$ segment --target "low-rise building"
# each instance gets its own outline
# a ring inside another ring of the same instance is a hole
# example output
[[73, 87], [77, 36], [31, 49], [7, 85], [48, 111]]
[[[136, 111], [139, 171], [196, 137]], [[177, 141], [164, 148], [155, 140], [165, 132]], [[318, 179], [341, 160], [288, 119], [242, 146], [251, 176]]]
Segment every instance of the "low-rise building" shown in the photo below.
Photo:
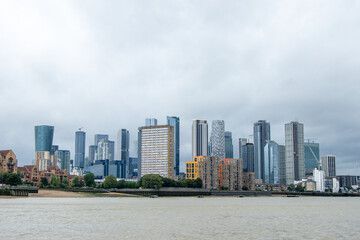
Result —
[[243, 183], [244, 189], [249, 190], [255, 190], [255, 172], [244, 172], [243, 177]]
[[8, 173], [16, 173], [17, 171], [17, 160], [15, 155], [13, 151], [11, 150], [1, 150], [0, 153], [0, 171], [5, 171]]

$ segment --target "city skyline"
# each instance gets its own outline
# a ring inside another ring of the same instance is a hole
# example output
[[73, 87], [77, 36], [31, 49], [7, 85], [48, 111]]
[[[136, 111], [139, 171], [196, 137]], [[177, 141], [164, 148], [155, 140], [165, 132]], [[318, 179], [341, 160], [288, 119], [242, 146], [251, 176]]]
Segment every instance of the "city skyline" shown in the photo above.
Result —
[[[1, 119], [0, 130], [3, 137], [0, 142], [1, 149], [14, 149], [21, 164], [31, 164], [33, 159], [33, 127], [42, 124], [55, 126], [54, 143], [62, 149], [70, 150], [74, 160], [74, 132], [81, 126], [86, 133], [86, 143], [92, 143], [94, 134], [105, 133], [114, 141], [118, 129], [125, 128], [134, 136], [146, 117], [156, 117], [163, 125], [165, 116], [177, 116], [181, 119], [180, 136], [180, 170], [184, 171], [184, 163], [191, 158], [191, 121], [195, 118], [211, 120], [220, 119], [226, 120], [226, 130], [233, 132], [234, 157], [238, 157], [238, 138], [252, 136], [252, 124], [261, 119], [271, 122], [271, 138], [279, 144], [284, 144], [284, 123], [291, 121], [299, 121], [305, 124], [305, 138], [316, 139], [320, 144], [320, 155], [332, 154], [337, 156], [337, 173], [360, 175], [360, 162], [357, 152], [360, 137], [359, 126], [360, 109], [357, 107], [360, 97], [357, 93], [360, 57], [358, 43], [360, 39], [355, 22], [360, 21], [358, 14], [359, 3], [352, 4], [315, 2], [300, 3], [294, 2], [285, 2], [281, 4], [251, 2], [247, 3], [228, 2], [220, 4], [206, 3], [163, 2], [162, 10], [150, 3], [111, 3], [112, 12], [105, 11], [110, 5], [100, 2], [54, 2], [50, 4], [8, 1], [0, 4], [0, 32], [5, 37], [0, 43], [0, 58], [2, 86], [1, 92], [4, 99], [0, 104], [3, 113], [11, 113], [11, 117]], [[122, 103], [120, 111], [111, 103]]]

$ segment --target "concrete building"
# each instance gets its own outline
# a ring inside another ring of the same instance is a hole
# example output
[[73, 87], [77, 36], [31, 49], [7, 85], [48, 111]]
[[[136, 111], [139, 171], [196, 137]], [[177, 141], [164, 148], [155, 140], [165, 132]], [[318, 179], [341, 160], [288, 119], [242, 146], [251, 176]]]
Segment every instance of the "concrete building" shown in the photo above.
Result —
[[114, 141], [111, 141], [102, 139], [98, 144], [96, 155], [96, 160], [104, 160], [109, 159], [110, 161], [114, 161], [114, 145], [115, 145]]
[[278, 146], [279, 156], [279, 184], [284, 185], [286, 184], [286, 164], [285, 151], [285, 147], [284, 145], [280, 145]]
[[228, 131], [225, 131], [225, 158], [233, 158], [233, 147], [232, 136], [232, 132]]
[[78, 130], [80, 131], [76, 131], [75, 136], [75, 168], [84, 168], [85, 162], [85, 145], [86, 133], [80, 129]]
[[211, 188], [215, 189], [219, 188], [219, 174], [218, 172], [219, 158], [215, 156], [199, 156], [193, 159], [199, 163], [199, 178], [202, 179], [203, 183], [203, 188]]
[[126, 166], [125, 175], [127, 178], [131, 178], [132, 177], [132, 173], [130, 170], [129, 152], [130, 144], [130, 135], [128, 130], [124, 129], [120, 129], [117, 134], [117, 160], [122, 160], [124, 161]]
[[278, 144], [274, 141], [270, 140], [267, 140], [264, 149], [264, 174], [265, 178], [263, 183], [268, 184], [279, 184], [279, 153]]
[[7, 172], [8, 173], [17, 173], [18, 168], [17, 165], [17, 161], [16, 156], [12, 150], [0, 150], [0, 172], [3, 171]]
[[211, 143], [211, 156], [216, 156], [220, 159], [224, 159], [225, 157], [225, 124], [223, 120], [216, 120], [212, 121]]
[[313, 172], [313, 179], [316, 183], [316, 191], [321, 192], [325, 192], [325, 175], [324, 171], [316, 169], [314, 169]]
[[140, 127], [138, 135], [139, 147], [139, 159], [138, 164], [139, 178], [147, 174], [158, 174], [163, 177], [174, 179], [174, 127], [167, 125], [161, 125], [157, 126]]
[[145, 126], [157, 126], [158, 125], [157, 120], [158, 119], [152, 118], [146, 118], [145, 121]]
[[240, 157], [241, 158], [243, 159], [243, 171], [246, 172], [253, 172], [255, 171], [254, 164], [254, 145], [251, 143], [246, 143], [246, 144], [242, 146], [242, 149]]
[[325, 173], [325, 176], [328, 177], [335, 177], [336, 175], [336, 156], [332, 155], [321, 156], [322, 169]]
[[335, 193], [339, 192], [340, 188], [340, 184], [338, 180], [336, 178], [332, 178], [332, 192]]
[[41, 125], [39, 126], [35, 126], [35, 164], [37, 168], [39, 171], [43, 170], [47, 170], [47, 168], [51, 166], [51, 152], [53, 140], [54, 130], [54, 126]]
[[90, 165], [94, 163], [96, 159], [96, 155], [98, 146], [96, 145], [90, 145], [89, 148], [89, 154], [88, 156]]
[[265, 181], [264, 160], [264, 149], [266, 142], [266, 141], [271, 139], [270, 132], [270, 123], [269, 123], [264, 120], [259, 120], [258, 122], [254, 123], [254, 165], [256, 177], [256, 179], [262, 179], [263, 183]]
[[243, 175], [243, 184], [244, 190], [255, 190], [255, 172], [244, 172]]
[[294, 183], [294, 181], [300, 181], [305, 175], [305, 170], [304, 147], [304, 124], [296, 122], [292, 122], [285, 125], [285, 147], [286, 169], [286, 184], [289, 185]]
[[206, 120], [194, 119], [192, 125], [192, 158], [196, 157], [197, 156], [207, 156], [208, 154], [208, 124]]
[[312, 173], [314, 168], [320, 169], [320, 152], [319, 143], [313, 142], [315, 141], [306, 140], [304, 143], [305, 171], [306, 174]]
[[194, 180], [198, 178], [199, 178], [199, 161], [198, 163], [199, 158], [195, 156], [194, 161], [186, 161], [186, 168], [185, 177], [186, 179], [190, 179]]
[[350, 186], [358, 185], [357, 178], [356, 176], [344, 175], [340, 175], [336, 176], [336, 178], [339, 182], [339, 184], [341, 188], [345, 187]]
[[174, 172], [175, 176], [178, 176], [180, 172], [180, 122], [179, 117], [173, 116], [167, 116], [167, 125], [172, 126], [174, 129]]
[[224, 159], [220, 160], [219, 169], [219, 184], [220, 186], [228, 188], [228, 190], [242, 190], [243, 184], [243, 163], [242, 159], [236, 159], [226, 158], [228, 159]]

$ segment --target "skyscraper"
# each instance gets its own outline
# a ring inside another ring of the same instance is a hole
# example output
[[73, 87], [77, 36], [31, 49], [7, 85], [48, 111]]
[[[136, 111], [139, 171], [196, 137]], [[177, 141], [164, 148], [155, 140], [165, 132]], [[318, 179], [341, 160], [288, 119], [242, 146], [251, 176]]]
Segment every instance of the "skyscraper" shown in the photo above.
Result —
[[139, 128], [139, 135], [138, 139], [139, 145], [138, 172], [138, 176], [139, 178], [147, 174], [157, 174], [163, 177], [174, 179], [174, 130], [172, 126], [166, 125], [160, 125], [158, 126], [147, 126]]
[[223, 120], [213, 120], [212, 123], [211, 142], [211, 156], [217, 156], [220, 160], [225, 158], [225, 124]]
[[180, 171], [180, 122], [179, 117], [173, 116], [167, 116], [167, 123], [168, 125], [173, 127], [174, 129], [174, 172], [175, 176], [178, 176]]
[[145, 126], [157, 126], [157, 119], [155, 118], [146, 118], [145, 121]]
[[80, 169], [84, 168], [85, 154], [85, 137], [86, 135], [84, 131], [83, 130], [82, 132], [80, 128], [79, 131], [76, 131], [75, 136], [75, 167], [80, 168]]
[[302, 179], [305, 175], [305, 169], [304, 146], [304, 124], [296, 122], [292, 122], [285, 125], [285, 147], [286, 169], [286, 184], [289, 185], [294, 183], [294, 181], [298, 181]]
[[53, 126], [41, 125], [39, 126], [35, 126], [35, 164], [37, 167], [39, 171], [46, 170], [47, 170], [50, 165], [52, 145], [53, 142], [54, 128]]
[[96, 145], [96, 147], [101, 140], [107, 140], [105, 141], [109, 140], [109, 139], [108, 135], [104, 134], [95, 134], [94, 139], [94, 145]]
[[242, 158], [242, 147], [246, 145], [247, 142], [248, 144], [248, 139], [246, 138], [239, 138], [239, 158]]
[[315, 168], [320, 169], [320, 158], [319, 143], [313, 142], [315, 141], [310, 142], [310, 140], [308, 140], [304, 142], [305, 164], [305, 173], [310, 174], [308, 173], [313, 173], [313, 171]]
[[265, 180], [264, 161], [264, 149], [266, 142], [266, 140], [270, 140], [271, 139], [270, 134], [270, 123], [269, 123], [264, 120], [259, 120], [258, 122], [254, 123], [254, 159], [255, 175], [256, 179], [260, 179]]
[[335, 177], [336, 175], [336, 156], [332, 155], [321, 156], [322, 168], [322, 169], [325, 173], [325, 176], [328, 177]]
[[57, 150], [55, 153], [57, 160], [58, 167], [61, 169], [66, 169], [69, 175], [70, 173], [70, 151], [66, 150]]
[[120, 129], [117, 134], [117, 160], [121, 160], [125, 161], [125, 176], [128, 178], [132, 177], [131, 175], [130, 168], [129, 153], [130, 135], [128, 130], [124, 129]]
[[275, 141], [267, 140], [264, 149], [264, 169], [265, 179], [264, 183], [267, 184], [279, 184], [279, 152], [278, 145]]
[[225, 158], [233, 158], [233, 148], [232, 137], [232, 133], [229, 131], [225, 131]]
[[96, 158], [96, 154], [98, 146], [96, 145], [90, 145], [89, 148], [89, 163], [92, 164], [95, 162]]
[[96, 159], [94, 160], [105, 160], [114, 161], [114, 141], [110, 141], [108, 140], [102, 139], [98, 144], [96, 155]]
[[279, 184], [285, 185], [286, 183], [286, 164], [285, 151], [285, 147], [284, 145], [280, 145], [278, 146], [279, 154]]
[[192, 158], [196, 157], [197, 156], [207, 156], [208, 154], [208, 125], [206, 120], [195, 119], [193, 120], [192, 129]]
[[253, 143], [246, 143], [246, 144], [242, 146], [241, 154], [243, 154], [239, 157], [243, 159], [243, 171], [246, 172], [254, 172], [254, 147]]

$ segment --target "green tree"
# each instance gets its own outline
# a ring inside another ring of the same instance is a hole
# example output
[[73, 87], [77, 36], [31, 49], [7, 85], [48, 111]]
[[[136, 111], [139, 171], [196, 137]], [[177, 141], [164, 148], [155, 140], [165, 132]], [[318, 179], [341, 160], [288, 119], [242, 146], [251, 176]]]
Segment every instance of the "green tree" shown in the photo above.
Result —
[[162, 188], [163, 187], [176, 187], [176, 181], [172, 179], [168, 178], [162, 178], [163, 182]]
[[40, 184], [39, 187], [42, 188], [48, 187], [48, 183], [49, 185], [48, 180], [47, 178], [41, 178]]
[[296, 185], [292, 184], [288, 186], [288, 190], [291, 191], [295, 191], [295, 186]]
[[176, 182], [176, 187], [179, 188], [186, 188], [187, 186], [187, 184], [185, 180], [183, 179], [181, 179]]
[[91, 187], [94, 186], [95, 182], [95, 177], [93, 173], [86, 173], [88, 174], [84, 175], [84, 180], [87, 187]]
[[104, 184], [104, 188], [116, 188], [117, 186], [117, 181], [115, 176], [114, 175], [110, 175], [106, 177], [103, 184]]
[[119, 180], [117, 183], [117, 188], [122, 189], [123, 188], [127, 188], [127, 183], [123, 180]]
[[194, 180], [194, 187], [197, 188], [202, 188], [203, 184], [203, 183], [202, 179], [198, 178]]
[[301, 184], [299, 184], [295, 187], [295, 191], [300, 192], [304, 192], [305, 188], [306, 187], [301, 186]]
[[80, 179], [79, 183], [79, 187], [84, 187], [85, 185], [85, 183], [83, 179]]
[[22, 183], [20, 175], [16, 173], [9, 173], [11, 174], [7, 174], [5, 182], [6, 184], [14, 186], [21, 185]]
[[69, 186], [69, 180], [67, 178], [63, 178], [61, 185], [60, 183], [61, 188], [65, 188]]
[[6, 171], [0, 171], [0, 183], [5, 184], [6, 180], [6, 178], [8, 174]]
[[53, 188], [59, 188], [60, 186], [60, 181], [58, 177], [54, 175], [51, 177], [50, 183], [50, 187]]
[[74, 188], [79, 187], [80, 186], [80, 182], [78, 181], [80, 181], [78, 176], [75, 176], [72, 181], [72, 185], [70, 185]]
[[126, 187], [129, 188], [136, 189], [134, 188], [139, 188], [139, 183], [137, 182], [126, 182]]
[[162, 187], [163, 183], [163, 179], [160, 175], [154, 174], [148, 174], [141, 177], [140, 181], [140, 185], [144, 188], [149, 188], [160, 189]]

